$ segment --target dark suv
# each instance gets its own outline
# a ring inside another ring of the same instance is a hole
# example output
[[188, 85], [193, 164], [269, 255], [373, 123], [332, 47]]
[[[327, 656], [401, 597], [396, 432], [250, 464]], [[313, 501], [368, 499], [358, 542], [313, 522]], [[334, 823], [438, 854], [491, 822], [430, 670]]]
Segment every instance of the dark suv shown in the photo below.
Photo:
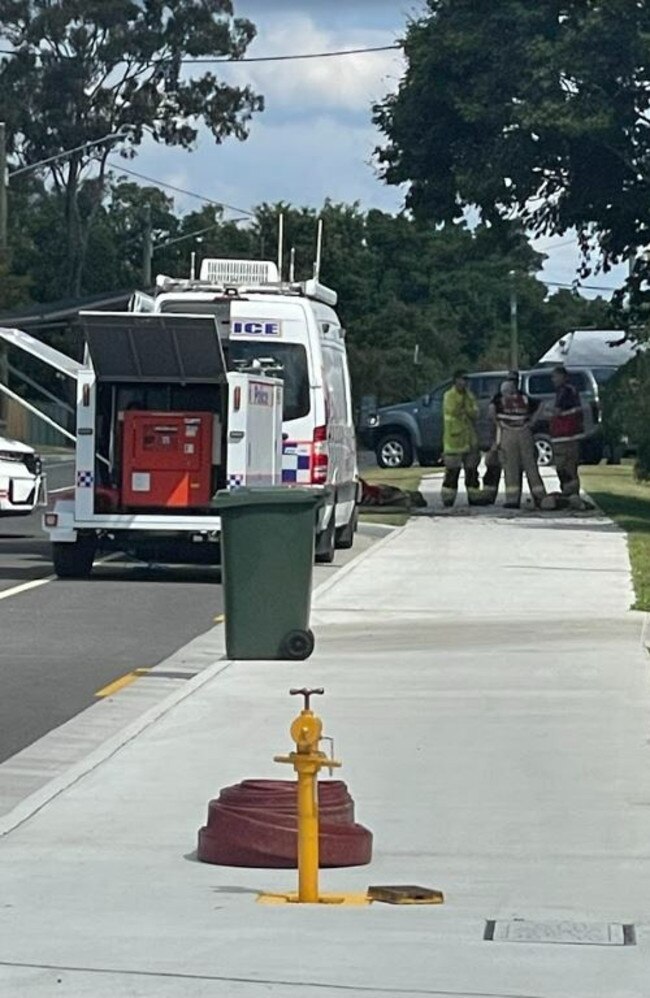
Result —
[[[421, 465], [432, 466], [441, 462], [443, 450], [443, 396], [453, 383], [449, 379], [417, 400], [380, 408], [368, 416], [360, 430], [362, 444], [375, 452], [379, 466], [386, 468], [409, 467], [417, 457]], [[585, 419], [586, 436], [582, 443], [582, 464], [598, 464], [603, 456], [603, 445], [598, 384], [591, 368], [569, 368], [569, 377], [580, 393]], [[540, 421], [535, 425], [535, 438], [539, 465], [553, 464], [553, 452], [546, 412], [550, 407], [555, 394], [549, 366], [521, 372], [521, 388], [542, 406]], [[479, 404], [478, 433], [481, 450], [488, 450], [494, 439], [494, 430], [487, 407], [506, 376], [507, 371], [491, 371], [468, 374], [468, 383]]]

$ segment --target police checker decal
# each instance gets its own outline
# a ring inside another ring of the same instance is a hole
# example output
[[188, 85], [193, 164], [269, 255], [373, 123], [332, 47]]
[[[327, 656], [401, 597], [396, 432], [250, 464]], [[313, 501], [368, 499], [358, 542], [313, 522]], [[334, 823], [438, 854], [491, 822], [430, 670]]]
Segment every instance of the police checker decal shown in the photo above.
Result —
[[249, 385], [249, 404], [258, 406], [271, 407], [273, 403], [274, 394], [273, 387], [259, 382], [251, 382]]
[[282, 324], [281, 320], [269, 319], [253, 319], [239, 318], [231, 320], [231, 335], [236, 336], [262, 336], [271, 338], [281, 338], [282, 334]]

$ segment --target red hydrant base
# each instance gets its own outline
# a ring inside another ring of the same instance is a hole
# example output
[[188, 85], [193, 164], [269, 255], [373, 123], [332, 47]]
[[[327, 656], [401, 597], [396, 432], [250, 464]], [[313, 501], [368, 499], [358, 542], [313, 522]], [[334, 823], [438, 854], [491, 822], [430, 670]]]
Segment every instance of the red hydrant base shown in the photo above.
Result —
[[[198, 839], [198, 857], [201, 861], [219, 865], [265, 868], [297, 868], [297, 785], [295, 781], [248, 780], [238, 785], [223, 789], [218, 798], [209, 802], [207, 825], [200, 829]], [[325, 868], [365, 865], [370, 862], [372, 851], [372, 832], [354, 821], [354, 803], [343, 781], [318, 782], [320, 825], [320, 867]]]

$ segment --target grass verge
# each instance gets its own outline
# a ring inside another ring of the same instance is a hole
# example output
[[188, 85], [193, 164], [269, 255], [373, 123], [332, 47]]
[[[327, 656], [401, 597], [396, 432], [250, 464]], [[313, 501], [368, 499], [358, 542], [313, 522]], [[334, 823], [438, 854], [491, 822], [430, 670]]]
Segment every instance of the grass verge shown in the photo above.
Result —
[[611, 467], [602, 466], [581, 469], [581, 478], [585, 489], [601, 509], [627, 532], [629, 551], [635, 595], [634, 609], [650, 612], [650, 484], [637, 482], [634, 478], [632, 466], [626, 465]]
[[[418, 491], [424, 473], [428, 474], [436, 469], [424, 469], [417, 466], [397, 469], [365, 468], [360, 471], [361, 477], [370, 484], [385, 484], [408, 491]], [[389, 511], [382, 513], [370, 507], [359, 510], [363, 522], [372, 522], [395, 526], [402, 526], [409, 520], [409, 512], [405, 510]]]

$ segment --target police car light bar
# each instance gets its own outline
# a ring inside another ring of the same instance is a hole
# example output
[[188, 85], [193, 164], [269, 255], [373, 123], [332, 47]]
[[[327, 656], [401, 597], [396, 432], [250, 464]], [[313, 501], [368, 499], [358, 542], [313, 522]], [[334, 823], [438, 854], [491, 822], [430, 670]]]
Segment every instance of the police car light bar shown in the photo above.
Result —
[[219, 285], [242, 285], [273, 284], [279, 282], [279, 276], [276, 264], [270, 261], [262, 261], [216, 258], [207, 258], [202, 261], [199, 281]]

